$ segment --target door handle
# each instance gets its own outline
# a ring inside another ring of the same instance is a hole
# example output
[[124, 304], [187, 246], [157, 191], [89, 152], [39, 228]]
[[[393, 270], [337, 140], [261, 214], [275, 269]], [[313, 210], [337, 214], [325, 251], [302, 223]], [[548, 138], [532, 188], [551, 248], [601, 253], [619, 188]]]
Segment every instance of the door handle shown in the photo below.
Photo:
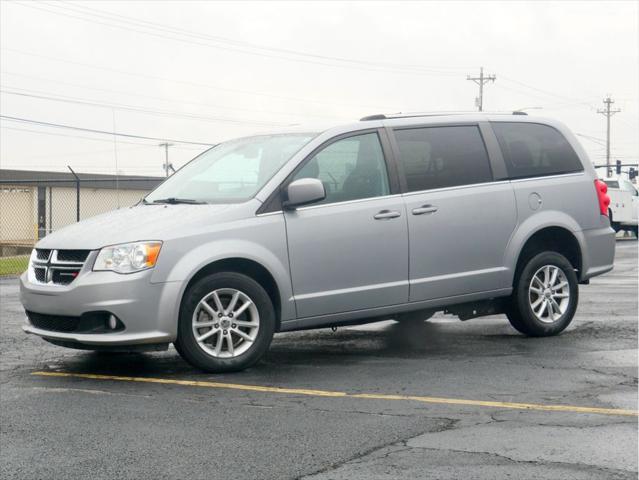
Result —
[[438, 207], [431, 205], [424, 205], [420, 207], [413, 209], [412, 212], [413, 215], [420, 215], [434, 213], [438, 211]]
[[396, 218], [401, 216], [400, 212], [396, 211], [384, 210], [382, 210], [372, 217], [377, 220], [384, 220], [389, 219]]

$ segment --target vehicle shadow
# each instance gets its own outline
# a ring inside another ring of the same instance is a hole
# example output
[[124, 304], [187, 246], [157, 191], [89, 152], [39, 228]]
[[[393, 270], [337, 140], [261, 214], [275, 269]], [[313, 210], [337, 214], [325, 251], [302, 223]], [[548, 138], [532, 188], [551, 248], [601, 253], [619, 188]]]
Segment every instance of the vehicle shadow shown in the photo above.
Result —
[[[542, 340], [524, 337], [516, 333], [504, 319], [495, 317], [489, 320], [476, 320], [470, 323], [454, 322], [437, 322], [409, 323], [386, 322], [362, 327], [340, 328], [335, 332], [325, 329], [278, 334], [263, 360], [248, 371], [264, 375], [306, 365], [331, 367], [368, 362], [386, 358], [400, 358], [423, 359], [446, 356], [492, 356], [527, 355], [549, 347], [548, 342], [561, 341], [559, 337]], [[167, 352], [135, 353], [78, 352], [73, 355], [66, 355], [58, 361], [55, 367], [63, 371], [126, 376], [200, 376], [200, 372], [183, 361], [171, 346]]]

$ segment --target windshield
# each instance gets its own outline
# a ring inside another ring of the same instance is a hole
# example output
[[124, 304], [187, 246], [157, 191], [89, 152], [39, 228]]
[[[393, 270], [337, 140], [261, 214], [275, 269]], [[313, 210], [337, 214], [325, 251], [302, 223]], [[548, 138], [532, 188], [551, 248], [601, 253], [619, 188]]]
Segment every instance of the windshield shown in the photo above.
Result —
[[267, 135], [243, 138], [222, 143], [201, 154], [170, 177], [144, 199], [149, 203], [239, 203], [252, 198], [265, 184], [290, 158], [316, 135], [311, 133], [297, 134]]

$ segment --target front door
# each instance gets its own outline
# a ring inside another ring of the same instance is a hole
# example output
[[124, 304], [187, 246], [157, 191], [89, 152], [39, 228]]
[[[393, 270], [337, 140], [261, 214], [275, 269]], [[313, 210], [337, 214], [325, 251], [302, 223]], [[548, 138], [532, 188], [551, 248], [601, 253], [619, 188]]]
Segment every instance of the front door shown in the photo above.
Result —
[[508, 288], [508, 273], [505, 263], [505, 252], [516, 223], [516, 211], [513, 189], [508, 181], [493, 182], [490, 163], [478, 125], [461, 125], [402, 129], [394, 131], [400, 165], [405, 181], [405, 198], [409, 228], [410, 272], [410, 301], [429, 300]]
[[291, 275], [298, 318], [345, 312], [402, 303], [408, 301], [408, 236], [405, 210], [401, 196], [391, 192], [387, 166], [377, 131], [341, 138], [325, 146], [305, 162], [292, 179], [315, 178], [322, 180], [327, 194], [326, 199], [316, 204], [285, 212]]

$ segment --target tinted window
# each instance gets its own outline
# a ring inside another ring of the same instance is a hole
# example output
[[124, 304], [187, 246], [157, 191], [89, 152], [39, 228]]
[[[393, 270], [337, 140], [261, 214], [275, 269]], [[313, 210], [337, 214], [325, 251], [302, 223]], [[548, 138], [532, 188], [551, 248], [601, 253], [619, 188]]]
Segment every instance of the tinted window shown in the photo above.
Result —
[[604, 180], [604, 181], [609, 188], [613, 188], [618, 189], [619, 187], [619, 182], [615, 180]]
[[462, 185], [488, 182], [492, 180], [492, 175], [486, 150], [478, 128], [474, 126], [455, 126], [451, 127], [433, 127], [396, 130], [395, 135], [400, 153], [400, 161], [403, 166], [408, 191], [416, 191]]
[[294, 179], [307, 178], [318, 178], [323, 182], [326, 192], [326, 198], [321, 203], [332, 203], [386, 195], [390, 193], [388, 177], [383, 153], [377, 133], [371, 133], [346, 138], [332, 143], [315, 155], [295, 174]]
[[575, 172], [584, 170], [575, 152], [560, 132], [553, 128], [545, 125], [529, 123], [494, 122], [492, 126], [501, 147], [509, 176], [515, 178], [550, 175]]

